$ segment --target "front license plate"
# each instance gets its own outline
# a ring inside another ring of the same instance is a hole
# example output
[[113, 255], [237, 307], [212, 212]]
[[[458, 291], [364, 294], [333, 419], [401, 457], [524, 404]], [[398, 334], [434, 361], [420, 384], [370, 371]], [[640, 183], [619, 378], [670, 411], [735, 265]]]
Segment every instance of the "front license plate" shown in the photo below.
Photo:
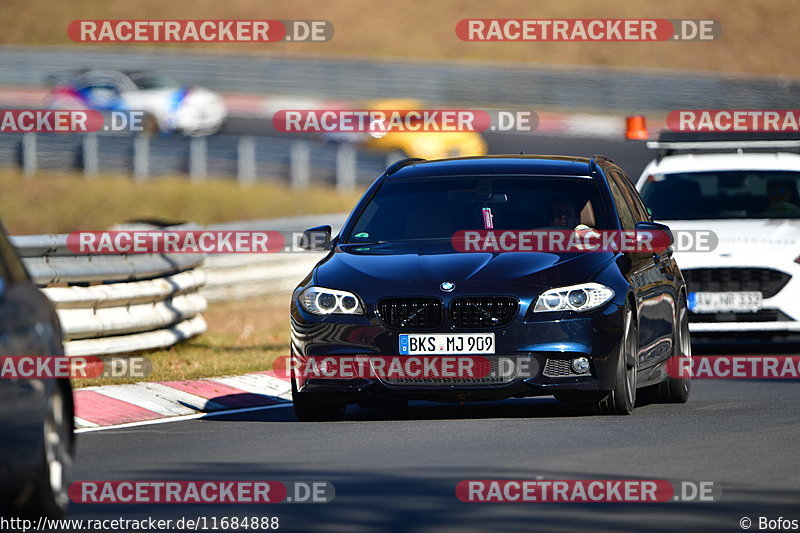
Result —
[[755, 312], [761, 309], [762, 305], [763, 296], [761, 292], [690, 292], [688, 302], [689, 310], [695, 313], [743, 312]]
[[463, 354], [495, 354], [495, 333], [467, 333], [465, 334], [399, 334], [399, 355], [412, 355], [425, 354], [440, 355]]

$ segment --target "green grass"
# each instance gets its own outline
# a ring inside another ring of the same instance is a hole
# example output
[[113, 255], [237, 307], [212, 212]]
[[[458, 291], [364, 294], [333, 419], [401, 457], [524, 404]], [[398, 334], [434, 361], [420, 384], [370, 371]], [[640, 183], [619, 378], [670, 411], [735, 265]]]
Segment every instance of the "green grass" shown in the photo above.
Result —
[[287, 186], [278, 184], [258, 184], [244, 188], [236, 182], [210, 179], [203, 183], [191, 183], [185, 178], [165, 178], [137, 184], [125, 176], [100, 176], [90, 181], [76, 175], [40, 174], [25, 180], [18, 171], [0, 171], [0, 217], [11, 235], [67, 232], [81, 230], [103, 231], [115, 224], [137, 219], [154, 219], [179, 222], [193, 222], [203, 224], [243, 220], [272, 218], [297, 215], [333, 213], [350, 211], [362, 192], [340, 193], [331, 187], [315, 186], [303, 191], [294, 191]]
[[147, 357], [153, 369], [146, 379], [110, 378], [73, 379], [73, 387], [120, 384], [149, 381], [179, 380], [240, 374], [271, 369], [276, 357], [289, 355], [289, 294], [222, 303], [212, 303], [204, 316], [208, 323], [208, 332], [167, 349], [144, 352], [134, 355]]

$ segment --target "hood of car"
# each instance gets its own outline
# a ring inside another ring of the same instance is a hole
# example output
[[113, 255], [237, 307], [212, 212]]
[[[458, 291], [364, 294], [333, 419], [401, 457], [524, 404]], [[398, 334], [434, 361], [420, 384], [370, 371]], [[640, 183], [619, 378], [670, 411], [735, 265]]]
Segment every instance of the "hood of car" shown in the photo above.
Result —
[[[665, 221], [674, 232], [676, 240], [676, 255], [680, 267], [710, 266], [765, 265], [779, 266], [785, 269], [787, 264], [798, 266], [792, 262], [800, 255], [800, 219], [746, 219], [742, 220], [715, 220]], [[717, 242], [713, 250], [698, 249], [690, 236], [697, 235], [696, 231], [711, 234], [711, 242]]]
[[389, 295], [443, 295], [442, 283], [449, 282], [455, 285], [453, 293], [512, 294], [538, 293], [543, 289], [590, 281], [615, 255], [611, 253], [567, 253], [563, 254], [532, 252], [480, 253], [454, 252], [449, 243], [392, 243], [373, 245], [342, 245], [316, 268], [314, 284], [324, 287], [354, 291], [367, 300]]

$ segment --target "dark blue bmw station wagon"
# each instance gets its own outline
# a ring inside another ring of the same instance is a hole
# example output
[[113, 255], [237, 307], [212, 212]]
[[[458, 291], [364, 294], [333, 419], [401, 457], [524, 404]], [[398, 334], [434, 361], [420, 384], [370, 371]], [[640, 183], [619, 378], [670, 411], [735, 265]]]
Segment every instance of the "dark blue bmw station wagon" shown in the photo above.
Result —
[[[653, 222], [623, 170], [603, 156], [579, 157], [518, 155], [460, 158], [431, 161], [411, 159], [392, 164], [367, 191], [334, 239], [329, 225], [307, 230], [321, 237], [329, 251], [294, 291], [291, 305], [293, 389], [294, 410], [300, 420], [341, 420], [348, 404], [401, 404], [409, 400], [482, 401], [553, 394], [560, 401], [590, 405], [598, 414], [628, 414], [633, 411], [638, 389], [648, 388], [658, 401], [680, 403], [689, 399], [690, 377], [668, 372], [668, 362], [675, 356], [685, 362], [691, 357], [684, 280], [668, 246], [660, 251], [588, 250], [509, 251], [481, 248], [465, 252], [453, 243], [456, 234], [529, 230], [662, 232], [672, 237], [668, 227]], [[440, 357], [478, 357], [489, 363], [486, 373], [476, 377], [356, 375], [319, 376], [297, 371], [309, 359]]]

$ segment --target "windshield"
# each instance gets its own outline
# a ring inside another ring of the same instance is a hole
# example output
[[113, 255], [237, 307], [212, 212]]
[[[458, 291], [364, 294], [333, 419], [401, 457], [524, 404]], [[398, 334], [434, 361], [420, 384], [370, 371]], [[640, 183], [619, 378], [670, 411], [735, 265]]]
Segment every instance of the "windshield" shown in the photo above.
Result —
[[139, 73], [130, 75], [131, 80], [136, 84], [139, 89], [144, 90], [170, 88], [179, 87], [180, 85], [176, 80], [168, 76], [149, 74], [144, 74]]
[[676, 173], [650, 176], [642, 189], [642, 197], [653, 218], [659, 220], [783, 218], [800, 218], [800, 173], [784, 171], [743, 170]]
[[456, 231], [493, 229], [498, 230], [557, 229], [572, 228], [582, 223], [597, 229], [606, 229], [606, 218], [599, 203], [595, 183], [591, 179], [569, 177], [489, 176], [456, 177], [386, 180], [361, 212], [350, 233], [344, 240], [343, 244], [451, 239]]

